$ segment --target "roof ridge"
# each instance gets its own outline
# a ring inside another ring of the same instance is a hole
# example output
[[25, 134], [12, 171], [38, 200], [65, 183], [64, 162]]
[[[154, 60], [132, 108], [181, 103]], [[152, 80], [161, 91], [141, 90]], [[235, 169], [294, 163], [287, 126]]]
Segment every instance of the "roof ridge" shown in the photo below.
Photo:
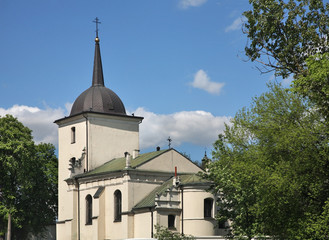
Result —
[[[126, 165], [125, 157], [117, 157], [119, 158], [114, 158], [86, 173], [80, 174], [83, 176], [87, 176], [96, 174], [100, 174], [106, 172], [111, 172], [120, 171], [125, 169]], [[135, 169], [144, 164], [152, 160], [157, 157], [171, 149], [167, 149], [165, 150], [155, 151], [141, 154], [137, 157], [131, 161], [131, 169]]]
[[[144, 155], [148, 154], [148, 155], [152, 154], [156, 154], [155, 155], [146, 160], [141, 162], [142, 163], [136, 164], [135, 168], [139, 167], [144, 164], [163, 154], [169, 150], [171, 149], [165, 149], [163, 150], [158, 150], [151, 152], [141, 154], [136, 158], [132, 160], [134, 160], [141, 156], [142, 155], [146, 156]], [[157, 154], [154, 153], [159, 153]]]

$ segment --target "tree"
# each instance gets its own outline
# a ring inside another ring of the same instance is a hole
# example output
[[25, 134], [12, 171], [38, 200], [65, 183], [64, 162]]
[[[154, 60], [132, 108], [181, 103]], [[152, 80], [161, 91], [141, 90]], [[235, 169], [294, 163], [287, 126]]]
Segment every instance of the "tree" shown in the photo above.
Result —
[[43, 231], [45, 227], [55, 221], [57, 210], [57, 159], [54, 152], [54, 145], [41, 143], [37, 146], [34, 142], [30, 130], [12, 116], [7, 115], [0, 118], [0, 199], [0, 225], [3, 232], [6, 226], [6, 222], [11, 219], [12, 226], [11, 233], [13, 239], [27, 239], [28, 233], [39, 233]]
[[303, 97], [308, 98], [315, 103], [316, 103], [318, 110], [322, 112], [324, 116], [328, 119], [329, 115], [329, 53], [322, 54], [318, 54], [309, 57], [306, 61], [306, 71], [304, 75], [299, 75], [294, 81], [293, 90], [302, 95]]
[[329, 31], [329, 3], [324, 4], [322, 0], [248, 0], [252, 6], [252, 10], [244, 12], [247, 21], [244, 25], [244, 33], [246, 33], [250, 41], [245, 49], [246, 54], [251, 60], [261, 63], [262, 67], [258, 69], [262, 72], [269, 72], [274, 71], [276, 75], [285, 78], [291, 75], [294, 79], [292, 86], [294, 91], [304, 97], [309, 99], [315, 103], [318, 110], [322, 112], [325, 118], [329, 118], [329, 59], [329, 41], [328, 37]]
[[[204, 176], [209, 180], [213, 181], [212, 191], [219, 193], [219, 220], [232, 220], [232, 236], [250, 239], [255, 236], [269, 236], [279, 239], [316, 239], [314, 234], [309, 234], [315, 229], [308, 231], [305, 227], [312, 219], [318, 221], [327, 221], [327, 203], [329, 196], [329, 147], [328, 143], [329, 137], [328, 128], [320, 112], [315, 111], [313, 103], [302, 98], [296, 94], [276, 84], [270, 84], [268, 92], [254, 98], [250, 108], [244, 108], [236, 114], [231, 126], [227, 126], [224, 132], [214, 144], [213, 162], [208, 165], [209, 172]], [[317, 229], [319, 234], [329, 230], [328, 225]]]
[[246, 11], [242, 14], [246, 17], [247, 21], [244, 25], [244, 31], [250, 41], [245, 48], [246, 55], [253, 61], [261, 62], [262, 68], [258, 68], [263, 72], [269, 72], [274, 71], [277, 76], [287, 77], [291, 74], [296, 75], [304, 74], [305, 70], [305, 62], [308, 57], [318, 53], [324, 53], [329, 51], [328, 35], [329, 31], [329, 3], [324, 4], [321, 0], [248, 0], [252, 6], [252, 10]]
[[171, 231], [164, 227], [159, 225], [155, 225], [156, 230], [155, 237], [156, 239], [161, 240], [190, 240], [194, 239], [194, 237], [187, 235], [176, 233]]

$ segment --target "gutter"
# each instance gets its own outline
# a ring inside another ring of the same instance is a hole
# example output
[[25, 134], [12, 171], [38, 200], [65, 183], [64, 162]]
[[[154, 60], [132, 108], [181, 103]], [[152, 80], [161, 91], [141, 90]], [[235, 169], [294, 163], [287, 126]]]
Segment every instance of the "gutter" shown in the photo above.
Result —
[[182, 208], [181, 216], [182, 220], [181, 218], [181, 230], [183, 236], [184, 234], [184, 196], [183, 198], [184, 193], [183, 186], [181, 186], [181, 210]]
[[76, 185], [77, 183], [78, 198], [78, 240], [80, 240], [80, 185], [78, 180], [76, 178], [75, 181]]
[[89, 158], [88, 160], [89, 156], [89, 149], [88, 145], [89, 147], [88, 140], [88, 119], [86, 115], [84, 113], [83, 116], [86, 120], [86, 169], [85, 169], [87, 173], [89, 170], [89, 160], [88, 162]]
[[154, 234], [153, 230], [154, 220], [152, 208], [150, 207], [149, 209], [151, 213], [151, 238], [153, 238]]

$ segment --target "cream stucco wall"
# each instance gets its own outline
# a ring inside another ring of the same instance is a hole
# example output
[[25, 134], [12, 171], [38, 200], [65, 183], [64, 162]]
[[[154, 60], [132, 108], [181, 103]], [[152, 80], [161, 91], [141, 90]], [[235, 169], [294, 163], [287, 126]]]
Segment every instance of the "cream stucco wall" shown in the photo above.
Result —
[[[151, 234], [153, 226], [152, 223], [152, 212], [150, 211], [146, 211], [148, 212], [136, 213], [134, 216], [135, 220], [134, 218], [135, 225], [134, 223], [134, 238], [151, 238]], [[154, 214], [153, 212], [153, 216], [154, 218]], [[153, 230], [154, 233], [154, 228]]]
[[184, 201], [183, 205], [184, 225], [184, 233], [189, 234], [195, 236], [209, 236], [216, 235], [218, 231], [216, 228], [216, 222], [214, 218], [204, 218], [204, 199], [209, 198], [213, 199], [212, 216], [214, 216], [216, 210], [215, 201], [215, 197], [211, 193], [206, 191], [206, 189], [201, 188], [197, 188], [194, 186], [189, 187], [185, 187], [184, 190], [184, 198], [183, 196]]
[[115, 158], [123, 157], [125, 152], [131, 153], [135, 150], [139, 150], [139, 126], [140, 120], [139, 118], [125, 117], [120, 117], [108, 115], [100, 115], [90, 114], [88, 117], [89, 124], [88, 127], [89, 128], [88, 135], [89, 143], [88, 141], [89, 161], [89, 171]]
[[106, 224], [105, 217], [105, 213], [106, 197], [105, 199], [106, 193], [106, 188], [105, 188], [100, 196], [98, 202], [99, 204], [98, 209], [99, 207], [98, 224], [97, 226], [98, 230], [98, 235], [99, 239], [104, 239], [105, 237], [105, 228]]
[[175, 217], [175, 229], [171, 231], [181, 233], [181, 218], [180, 211], [173, 210], [167, 209], [160, 210], [162, 209], [160, 209], [156, 211], [156, 223], [154, 223], [162, 226], [168, 228], [168, 215], [174, 215]]
[[[59, 148], [58, 157], [59, 161], [58, 168], [58, 216], [57, 233], [58, 239], [77, 239], [77, 204], [76, 206], [77, 198], [77, 193], [74, 189], [69, 187], [65, 181], [65, 179], [71, 178], [72, 173], [69, 169], [69, 160], [74, 157], [74, 158], [79, 159], [81, 156], [86, 145], [85, 139], [86, 127], [85, 123], [83, 118], [76, 117], [70, 120], [72, 121], [59, 123], [58, 134]], [[75, 126], [76, 140], [73, 144], [71, 141], [71, 128]], [[81, 168], [84, 168], [83, 163]]]
[[148, 162], [139, 167], [139, 169], [144, 170], [163, 171], [170, 172], [174, 173], [175, 169], [176, 166], [177, 168], [177, 172], [180, 173], [197, 173], [202, 170], [192, 162], [180, 154], [176, 151], [172, 149], [171, 151], [167, 151], [151, 161]]
[[128, 189], [129, 187], [128, 196], [128, 208], [131, 209], [150, 193], [153, 190], [157, 187], [159, 187], [164, 181], [168, 179], [168, 174], [155, 173], [138, 171], [139, 172], [133, 172], [129, 173], [129, 182]]

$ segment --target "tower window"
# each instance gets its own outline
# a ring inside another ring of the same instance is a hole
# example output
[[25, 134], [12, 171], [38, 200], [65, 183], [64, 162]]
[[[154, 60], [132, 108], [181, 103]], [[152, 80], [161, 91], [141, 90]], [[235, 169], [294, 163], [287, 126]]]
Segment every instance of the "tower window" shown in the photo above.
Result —
[[175, 229], [175, 215], [168, 215], [168, 229]]
[[205, 218], [209, 218], [212, 217], [213, 200], [212, 198], [211, 198], [208, 198], [204, 199], [204, 216]]
[[120, 190], [116, 190], [114, 194], [114, 221], [117, 222], [121, 222], [122, 205], [122, 197], [121, 192]]
[[72, 127], [71, 130], [71, 142], [72, 144], [76, 142], [76, 131], [75, 127]]
[[91, 195], [87, 195], [86, 198], [86, 225], [92, 225], [92, 199]]

